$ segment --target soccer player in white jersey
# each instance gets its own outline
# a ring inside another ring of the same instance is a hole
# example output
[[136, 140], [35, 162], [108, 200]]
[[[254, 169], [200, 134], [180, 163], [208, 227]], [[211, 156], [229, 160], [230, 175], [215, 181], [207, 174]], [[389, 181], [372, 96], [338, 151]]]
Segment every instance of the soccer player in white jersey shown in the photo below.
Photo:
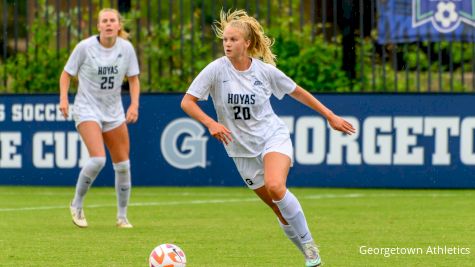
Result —
[[[212, 136], [224, 143], [228, 155], [232, 157], [243, 180], [276, 214], [280, 225], [287, 236], [303, 253], [306, 266], [320, 266], [321, 260], [317, 247], [309, 230], [302, 208], [297, 199], [286, 187], [286, 179], [293, 160], [293, 149], [288, 129], [273, 111], [269, 99], [273, 95], [280, 99], [287, 93], [298, 101], [318, 112], [325, 117], [333, 129], [349, 134], [356, 132], [352, 125], [334, 113], [274, 66], [275, 57], [270, 49], [272, 42], [264, 33], [262, 27], [257, 20], [249, 16], [242, 10], [231, 12], [221, 12], [220, 19], [214, 26], [218, 38], [223, 40], [224, 56], [212, 62], [195, 78], [181, 102], [181, 107], [186, 113], [206, 126]], [[197, 104], [197, 100], [206, 100], [210, 94], [217, 114], [217, 121], [206, 114]]]
[[[106, 161], [104, 143], [107, 147], [112, 160], [115, 173], [115, 185], [118, 208], [116, 225], [120, 228], [133, 228], [127, 218], [127, 208], [130, 196], [131, 184], [129, 153], [130, 147], [128, 130], [126, 124], [136, 122], [138, 118], [139, 96], [140, 92], [139, 73], [139, 67], [134, 48], [131, 43], [127, 41], [128, 33], [124, 31], [122, 19], [118, 11], [114, 9], [104, 9], [99, 12], [97, 27], [100, 35], [93, 36], [81, 41], [74, 49], [60, 77], [60, 110], [65, 118], [69, 116], [68, 90], [72, 76], [78, 76], [78, 89], [72, 110], [72, 114], [78, 131], [89, 152], [90, 157], [81, 170], [77, 181], [75, 194], [70, 206], [73, 223], [80, 227], [87, 227], [88, 224], [84, 215], [83, 206], [84, 197], [97, 176], [104, 166]], [[121, 86], [126, 75], [130, 88], [131, 103], [125, 115], [121, 99]]]

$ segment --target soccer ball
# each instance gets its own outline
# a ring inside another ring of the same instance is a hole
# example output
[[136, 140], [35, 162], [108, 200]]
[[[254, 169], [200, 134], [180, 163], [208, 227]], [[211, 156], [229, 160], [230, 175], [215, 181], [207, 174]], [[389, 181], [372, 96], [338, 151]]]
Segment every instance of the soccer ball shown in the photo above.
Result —
[[149, 259], [149, 267], [185, 267], [186, 263], [186, 257], [183, 251], [177, 246], [173, 244], [161, 244], [152, 250]]

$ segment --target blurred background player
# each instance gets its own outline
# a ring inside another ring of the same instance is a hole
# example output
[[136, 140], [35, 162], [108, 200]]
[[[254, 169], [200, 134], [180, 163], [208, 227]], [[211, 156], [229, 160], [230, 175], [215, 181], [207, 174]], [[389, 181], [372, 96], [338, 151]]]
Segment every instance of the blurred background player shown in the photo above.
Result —
[[[115, 173], [115, 188], [117, 193], [118, 209], [116, 226], [120, 228], [129, 228], [133, 227], [127, 219], [127, 206], [130, 198], [131, 184], [129, 153], [130, 147], [128, 130], [126, 124], [137, 122], [138, 114], [140, 87], [138, 62], [133, 45], [127, 40], [128, 34], [123, 28], [123, 19], [116, 9], [104, 9], [99, 12], [97, 28], [98, 27], [99, 34], [83, 40], [75, 47], [66, 64], [60, 78], [60, 110], [65, 118], [69, 116], [68, 90], [72, 76], [78, 76], [79, 84], [72, 111], [77, 129], [88, 150], [90, 157], [83, 167], [79, 175], [73, 200], [70, 205], [70, 209], [73, 221], [78, 227], [88, 227], [83, 208], [84, 197], [97, 176], [104, 166], [106, 161], [104, 143], [108, 149], [112, 160]], [[127, 76], [130, 88], [131, 103], [125, 116], [121, 98], [121, 87], [125, 76]]]
[[[224, 143], [228, 154], [234, 161], [240, 174], [249, 187], [274, 211], [285, 233], [305, 255], [306, 266], [319, 266], [321, 261], [317, 247], [308, 228], [304, 214], [298, 200], [286, 187], [286, 179], [293, 160], [293, 149], [288, 129], [272, 110], [269, 99], [273, 95], [281, 99], [287, 94], [323, 115], [334, 129], [350, 134], [356, 131], [352, 125], [333, 113], [309, 93], [297, 85], [288, 77], [274, 66], [275, 57], [270, 49], [272, 42], [265, 34], [259, 22], [242, 10], [226, 13], [221, 10], [220, 21], [214, 24], [217, 37], [223, 40], [224, 56], [212, 62], [196, 77], [183, 98], [181, 106], [186, 113], [206, 126], [212, 136]], [[210, 93], [217, 115], [218, 123], [203, 112], [197, 104], [198, 99], [207, 99]]]

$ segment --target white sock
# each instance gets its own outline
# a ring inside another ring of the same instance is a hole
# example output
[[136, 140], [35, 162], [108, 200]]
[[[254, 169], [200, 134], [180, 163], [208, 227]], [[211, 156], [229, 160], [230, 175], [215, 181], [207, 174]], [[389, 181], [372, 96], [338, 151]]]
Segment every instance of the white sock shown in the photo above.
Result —
[[281, 213], [284, 218], [295, 231], [299, 237], [302, 243], [308, 243], [314, 241], [308, 227], [303, 211], [299, 202], [295, 196], [291, 192], [287, 190], [285, 196], [281, 200], [277, 201], [273, 201], [278, 207]]
[[75, 195], [73, 200], [71, 204], [74, 207], [78, 208], [82, 208], [85, 195], [98, 175], [105, 165], [106, 161], [106, 157], [90, 157], [87, 161], [80, 172], [77, 182], [76, 187]]
[[292, 226], [283, 224], [277, 217], [277, 221], [278, 220], [280, 226], [283, 230], [285, 234], [294, 244], [303, 254], [303, 251], [302, 244], [300, 239], [294, 230]]
[[118, 210], [117, 217], [123, 218], [127, 218], [127, 208], [130, 196], [131, 187], [130, 160], [128, 160], [113, 164], [115, 172], [115, 186], [117, 197]]

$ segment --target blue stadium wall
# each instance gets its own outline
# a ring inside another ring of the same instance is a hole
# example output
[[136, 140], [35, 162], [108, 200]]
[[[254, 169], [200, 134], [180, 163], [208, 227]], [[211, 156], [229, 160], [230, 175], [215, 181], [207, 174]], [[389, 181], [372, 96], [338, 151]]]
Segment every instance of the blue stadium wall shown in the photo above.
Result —
[[[358, 129], [357, 134], [349, 136], [330, 130], [325, 120], [311, 110], [288, 97], [281, 101], [273, 99], [273, 106], [276, 112], [288, 125], [294, 145], [295, 162], [288, 179], [288, 186], [330, 187], [436, 188], [475, 188], [475, 96], [459, 94], [443, 95], [418, 94], [348, 95], [324, 94], [317, 96], [322, 102], [347, 119]], [[140, 122], [129, 126], [131, 141], [131, 160], [134, 185], [175, 186], [243, 186], [243, 182], [221, 144], [211, 137], [204, 127], [186, 116], [180, 108], [181, 94], [146, 94], [141, 96]], [[0, 185], [74, 185], [80, 168], [87, 158], [87, 152], [78, 135], [71, 120], [62, 120], [57, 105], [58, 97], [51, 95], [0, 96]], [[108, 157], [108, 163], [94, 184], [111, 186], [114, 182], [111, 161]], [[211, 101], [199, 103], [210, 114], [215, 115]], [[124, 95], [124, 105], [128, 104], [128, 98]]]

